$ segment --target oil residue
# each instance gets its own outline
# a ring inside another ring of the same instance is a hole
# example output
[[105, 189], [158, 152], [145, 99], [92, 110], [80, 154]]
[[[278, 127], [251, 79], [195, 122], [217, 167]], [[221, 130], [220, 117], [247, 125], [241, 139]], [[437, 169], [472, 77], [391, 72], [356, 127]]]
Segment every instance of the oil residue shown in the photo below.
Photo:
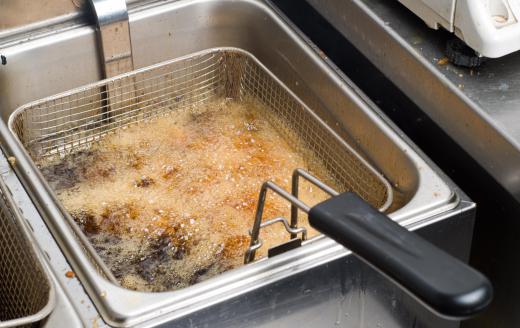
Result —
[[[259, 191], [263, 181], [272, 180], [289, 191], [292, 172], [295, 168], [309, 168], [309, 159], [295, 150], [302, 148], [297, 139], [280, 134], [270, 120], [271, 112], [255, 101], [237, 101], [221, 99], [210, 103], [176, 111], [149, 121], [123, 128], [82, 150], [61, 158], [38, 163], [42, 172], [64, 206], [85, 233], [101, 257], [124, 287], [142, 291], [162, 291], [182, 288], [241, 265], [249, 240], [248, 232], [252, 225]], [[281, 224], [268, 227], [260, 234], [265, 246], [257, 253], [258, 257], [265, 256], [267, 249], [288, 240], [288, 234]], [[264, 219], [280, 216], [289, 217], [290, 205], [276, 195], [270, 194], [266, 203]], [[300, 197], [311, 206], [327, 197], [316, 188], [304, 183], [300, 187]], [[316, 234], [301, 213], [300, 223], [307, 228], [311, 237]], [[323, 177], [325, 170], [313, 164], [314, 173]]]

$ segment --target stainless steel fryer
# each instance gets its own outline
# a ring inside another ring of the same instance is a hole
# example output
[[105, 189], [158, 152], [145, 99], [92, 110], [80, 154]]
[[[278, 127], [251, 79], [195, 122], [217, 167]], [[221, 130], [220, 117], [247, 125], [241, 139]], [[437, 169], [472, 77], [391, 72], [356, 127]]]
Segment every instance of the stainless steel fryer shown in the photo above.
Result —
[[40, 252], [35, 246], [24, 221], [12, 199], [10, 193], [1, 178], [0, 181], [0, 250], [1, 254], [0, 259], [0, 328], [15, 327], [30, 327], [46, 318], [53, 309], [55, 304], [55, 295], [54, 287]]
[[[408, 227], [426, 225], [442, 218], [459, 204], [452, 185], [443, 181], [423, 159], [385, 123], [358, 92], [329, 66], [324, 58], [296, 33], [263, 1], [180, 1], [139, 11], [131, 15], [132, 32], [136, 67], [152, 64], [160, 59], [176, 58], [203, 49], [225, 45], [236, 46], [254, 54], [263, 63], [335, 131], [359, 151], [391, 181], [397, 191], [397, 206], [390, 211], [391, 218]], [[60, 219], [62, 215], [54, 210], [56, 205], [47, 197], [49, 190], [38, 182], [40, 178], [23, 153], [4, 136], [9, 145], [8, 152], [16, 157], [15, 167], [63, 249], [107, 322], [117, 325], [132, 325], [148, 321], [159, 322], [184, 315], [252, 290], [260, 290], [267, 284], [349, 254], [344, 248], [339, 247], [328, 238], [319, 238], [294, 251], [266, 261], [261, 261], [203, 284], [179, 292], [154, 294], [136, 293], [120, 289], [101, 278], [87, 258], [66, 224]], [[86, 51], [75, 57], [64, 57], [61, 61], [64, 65], [50, 64], [47, 71], [29, 70], [34, 65], [49, 60], [51, 53], [65, 51], [78, 42], [91, 46], [92, 32], [89, 28], [79, 28], [63, 35], [59, 34], [19, 53], [14, 46], [10, 58], [17, 58], [2, 77], [10, 77], [10, 87], [26, 81], [31, 93], [10, 92], [0, 101], [6, 117], [18, 104], [98, 79], [95, 63], [85, 56], [91, 50], [90, 46], [80, 48]], [[168, 31], [173, 28], [176, 47], [169, 47]], [[31, 56], [35, 60], [26, 63], [24, 59], [38, 49], [42, 56]], [[39, 84], [37, 89], [32, 84], [49, 78], [53, 83]], [[51, 78], [66, 73], [65, 80]], [[76, 74], [67, 74], [73, 66]], [[78, 60], [84, 64], [74, 67]], [[32, 78], [24, 80], [28, 73]]]
[[[311, 170], [319, 161], [333, 178], [329, 181], [342, 191], [342, 195], [304, 170], [294, 170], [292, 194], [288, 193], [272, 182], [265, 182], [260, 192], [250, 246], [245, 252], [245, 265], [254, 260], [255, 252], [262, 244], [258, 238], [260, 227], [282, 222], [292, 237], [291, 243], [276, 247], [276, 254], [299, 247], [306, 238], [305, 230], [297, 225], [297, 207], [309, 214], [311, 225], [342, 243], [410, 292], [440, 315], [457, 317], [473, 315], [488, 306], [491, 296], [491, 286], [483, 276], [422, 240], [371, 208], [388, 209], [392, 203], [392, 188], [385, 178], [332, 130], [254, 57], [240, 49], [221, 48], [212, 49], [132, 72], [22, 106], [14, 112], [9, 121], [9, 127], [36, 164], [45, 167], [45, 159], [54, 158], [62, 159], [78, 151], [86, 150], [107, 135], [134, 124], [146, 122], [170, 112], [203, 104], [213, 99], [230, 98], [239, 101], [256, 98], [271, 111], [265, 113], [269, 122], [305, 156]], [[290, 201], [292, 208], [291, 224], [282, 216], [261, 224], [266, 194], [269, 189]], [[332, 199], [311, 208], [297, 199], [300, 176], [331, 195]], [[114, 283], [118, 283], [107, 266], [102, 262], [70, 215], [62, 210], [90, 259], [103, 275]], [[302, 239], [294, 238], [298, 232], [302, 232]], [[411, 257], [409, 248], [415, 248]], [[342, 203], [346, 204], [344, 209], [340, 208]]]

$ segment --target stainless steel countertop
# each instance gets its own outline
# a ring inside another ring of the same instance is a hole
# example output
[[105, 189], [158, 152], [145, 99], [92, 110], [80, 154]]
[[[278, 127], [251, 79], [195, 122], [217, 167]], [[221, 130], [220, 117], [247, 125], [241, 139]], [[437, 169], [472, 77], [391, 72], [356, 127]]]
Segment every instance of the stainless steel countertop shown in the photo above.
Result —
[[479, 68], [470, 70], [438, 62], [444, 55], [445, 42], [449, 33], [429, 29], [421, 20], [396, 1], [380, 0], [307, 0], [310, 4], [347, 38], [431, 118], [474, 158], [505, 188], [519, 201], [520, 198], [520, 52], [501, 58], [487, 61]]

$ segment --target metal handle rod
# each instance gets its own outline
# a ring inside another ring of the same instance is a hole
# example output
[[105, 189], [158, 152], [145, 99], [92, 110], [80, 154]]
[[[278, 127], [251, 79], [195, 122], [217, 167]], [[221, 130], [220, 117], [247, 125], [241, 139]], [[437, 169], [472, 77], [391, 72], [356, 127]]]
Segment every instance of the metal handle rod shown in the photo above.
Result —
[[[286, 226], [286, 230], [290, 233], [291, 239], [296, 238], [301, 229], [304, 229], [305, 231], [302, 235], [303, 240], [306, 240], [306, 229], [297, 227], [297, 223], [298, 219], [297, 214], [299, 208], [308, 214], [310, 207], [298, 198], [299, 178], [302, 177], [325, 192], [336, 197], [339, 193], [329, 186], [324, 183], [320, 180], [303, 169], [299, 168], [293, 171], [292, 180], [292, 189], [291, 194], [273, 182], [269, 181], [264, 182], [261, 188], [255, 216], [255, 220], [251, 232], [251, 237], [250, 244], [245, 254], [244, 263], [246, 264], [254, 260], [256, 252], [261, 246], [259, 238], [260, 229], [265, 226], [282, 221]], [[262, 224], [262, 219], [268, 189], [271, 190], [291, 203], [291, 222], [289, 227], [286, 218], [277, 218]]]
[[[104, 77], [109, 78], [134, 70], [133, 62], [130, 30], [128, 14], [125, 0], [89, 0], [95, 14], [98, 27], [98, 39], [102, 62], [104, 63]], [[117, 89], [118, 83], [112, 83], [106, 86], [106, 98], [102, 100], [105, 106], [102, 112], [102, 118], [105, 123], [111, 122], [114, 111], [121, 110], [123, 104], [119, 105], [115, 104], [114, 100], [123, 98], [122, 93], [125, 91]], [[129, 92], [135, 92], [132, 85]]]
[[[299, 187], [299, 178], [301, 177], [305, 179], [313, 184], [325, 192], [333, 196], [337, 196], [339, 193], [332, 188], [327, 185], [320, 180], [301, 168], [293, 170], [292, 181], [292, 188], [291, 192], [294, 197], [298, 199]], [[294, 229], [298, 226], [298, 208], [295, 204], [291, 202], [291, 222], [290, 226]], [[296, 234], [291, 233], [291, 238], [295, 238]]]
[[99, 30], [99, 37], [100, 47], [102, 51], [102, 57], [104, 64], [104, 69], [105, 77], [108, 78], [133, 70], [133, 63], [129, 21], [127, 9], [125, 0], [89, 0], [95, 14]]
[[[278, 217], [271, 220], [262, 223], [259, 230], [262, 228], [281, 222], [284, 226], [287, 232], [288, 232], [292, 235], [294, 234], [296, 237], [299, 233], [302, 235], [301, 239], [306, 241], [307, 237], [307, 229], [304, 227], [295, 228], [291, 228], [289, 223], [287, 219], [283, 217]], [[255, 259], [250, 257], [251, 253], [262, 247], [263, 243], [261, 239], [257, 238], [256, 242], [254, 242], [254, 245], [249, 246], [245, 254], [244, 260], [244, 264], [248, 264], [250, 260]], [[250, 235], [252, 235], [252, 231], [250, 231]]]
[[284, 226], [286, 230], [292, 234], [296, 235], [301, 233], [302, 235], [302, 240], [306, 240], [307, 238], [307, 231], [304, 227], [300, 227], [292, 228], [287, 220], [283, 217], [278, 217], [271, 220], [264, 222], [260, 225], [260, 229], [279, 222], [283, 223]]
[[268, 190], [271, 190], [282, 197], [302, 210], [307, 213], [311, 208], [294, 196], [273, 182], [271, 181], [267, 181], [262, 184], [260, 192], [255, 216], [255, 220], [251, 232], [251, 237], [250, 244], [245, 256], [244, 262], [248, 263], [254, 260], [255, 255], [257, 247], [253, 249], [257, 244], [259, 236], [264, 208], [266, 198]]

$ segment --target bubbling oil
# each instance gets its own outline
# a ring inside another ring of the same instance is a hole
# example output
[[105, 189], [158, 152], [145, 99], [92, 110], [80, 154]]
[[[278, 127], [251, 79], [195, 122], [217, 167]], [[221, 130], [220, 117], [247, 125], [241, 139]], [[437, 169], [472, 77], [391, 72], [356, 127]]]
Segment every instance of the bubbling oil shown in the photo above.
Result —
[[[254, 101], [235, 101], [228, 99], [220, 99], [206, 104], [172, 112], [152, 120], [127, 127], [105, 137], [85, 150], [79, 151], [62, 158], [39, 163], [43, 174], [66, 209], [85, 233], [101, 257], [124, 287], [142, 291], [162, 291], [180, 289], [241, 265], [250, 240], [248, 232], [252, 226], [260, 187], [264, 181], [271, 180], [289, 191], [292, 172], [296, 168], [309, 169], [309, 157], [296, 151], [301, 148], [296, 138], [289, 138], [278, 131], [269, 119], [272, 115], [269, 109]], [[263, 229], [260, 236], [265, 245], [257, 252], [257, 258], [265, 255], [268, 248], [288, 240], [289, 236], [282, 225], [278, 224]], [[264, 220], [279, 216], [290, 217], [290, 203], [269, 192], [264, 212]], [[307, 204], [313, 205], [327, 198], [325, 194], [309, 184], [301, 183], [300, 196]], [[307, 228], [311, 237], [318, 233], [309, 226], [306, 215], [300, 213], [300, 225]], [[313, 163], [313, 172], [325, 179], [326, 170]]]

